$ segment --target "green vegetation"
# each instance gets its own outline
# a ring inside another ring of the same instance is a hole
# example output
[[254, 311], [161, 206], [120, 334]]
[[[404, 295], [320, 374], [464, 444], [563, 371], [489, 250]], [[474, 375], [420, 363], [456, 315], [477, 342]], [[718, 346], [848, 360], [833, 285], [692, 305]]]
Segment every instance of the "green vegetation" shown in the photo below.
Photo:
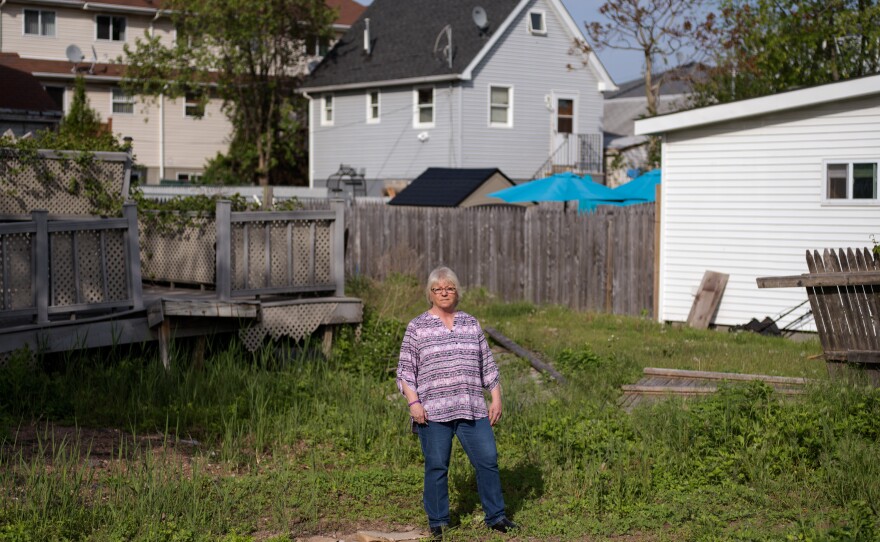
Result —
[[[253, 355], [236, 343], [214, 339], [204, 364], [191, 363], [187, 342], [176, 343], [171, 372], [164, 372], [152, 351], [121, 349], [34, 361], [23, 353], [0, 368], [0, 540], [284, 541], [311, 535], [422, 525], [420, 452], [393, 380], [396, 353], [405, 322], [426, 307], [423, 292], [414, 278], [394, 276], [381, 285], [358, 279], [350, 285], [369, 305], [359, 340], [353, 329], [340, 333], [332, 359], [323, 360], [312, 345], [269, 344]], [[497, 431], [508, 511], [526, 527], [516, 540], [876, 540], [880, 534], [877, 504], [880, 498], [880, 391], [827, 382], [821, 362], [808, 359], [821, 351], [818, 343], [664, 326], [644, 319], [577, 313], [561, 308], [496, 302], [484, 291], [467, 292], [461, 307], [552, 361], [570, 380], [565, 387], [536, 375], [524, 360], [500, 354], [506, 414]], [[729, 387], [709, 398], [686, 402], [672, 400], [626, 412], [616, 407], [620, 384], [635, 382], [643, 366], [742, 371], [819, 378], [803, 399], [782, 400], [765, 384]], [[449, 480], [455, 527], [449, 540], [505, 540], [483, 528], [472, 471], [457, 444]]]

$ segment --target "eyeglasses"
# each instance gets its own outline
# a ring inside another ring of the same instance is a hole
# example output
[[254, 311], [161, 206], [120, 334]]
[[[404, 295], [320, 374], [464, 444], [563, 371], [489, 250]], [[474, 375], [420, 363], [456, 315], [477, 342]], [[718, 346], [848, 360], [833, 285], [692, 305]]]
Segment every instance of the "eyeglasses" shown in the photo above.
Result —
[[448, 294], [455, 294], [457, 290], [456, 289], [455, 287], [448, 287], [444, 288], [431, 288], [431, 292], [438, 295], [444, 292]]

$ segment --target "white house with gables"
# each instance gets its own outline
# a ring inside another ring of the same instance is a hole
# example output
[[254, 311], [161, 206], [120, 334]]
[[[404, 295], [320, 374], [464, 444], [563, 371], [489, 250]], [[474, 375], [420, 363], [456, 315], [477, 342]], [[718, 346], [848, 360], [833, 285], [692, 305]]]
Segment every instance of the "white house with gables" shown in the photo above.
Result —
[[313, 187], [325, 186], [327, 178], [344, 164], [364, 173], [370, 195], [379, 195], [386, 183], [412, 180], [428, 168], [498, 168], [518, 182], [565, 169], [601, 175], [603, 92], [617, 88], [594, 53], [585, 58], [572, 52], [575, 41], [585, 39], [560, 0], [375, 0], [315, 69], [303, 88], [310, 101], [310, 182]]
[[[757, 289], [756, 277], [806, 274], [806, 250], [871, 247], [873, 235], [880, 235], [880, 199], [878, 195], [878, 169], [880, 165], [880, 74], [758, 98], [697, 109], [636, 121], [636, 134], [660, 134], [663, 139], [659, 289], [659, 320], [686, 321], [704, 270], [730, 274], [714, 323], [724, 325], [745, 324], [750, 318], [776, 317], [807, 299], [803, 288]], [[809, 307], [805, 305], [779, 321], [780, 328], [803, 314]]]

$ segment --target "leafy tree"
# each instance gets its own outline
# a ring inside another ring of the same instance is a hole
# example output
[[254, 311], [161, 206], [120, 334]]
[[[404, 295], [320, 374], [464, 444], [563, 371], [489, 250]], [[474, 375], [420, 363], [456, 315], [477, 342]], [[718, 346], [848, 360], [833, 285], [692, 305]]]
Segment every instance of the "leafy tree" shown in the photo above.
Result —
[[321, 0], [165, 0], [162, 7], [169, 12], [177, 31], [177, 40], [172, 45], [158, 36], [145, 35], [137, 39], [134, 47], [125, 46], [125, 57], [120, 60], [128, 66], [123, 85], [127, 91], [140, 95], [178, 97], [195, 94], [205, 103], [215, 95], [222, 100], [225, 112], [233, 124], [234, 132], [229, 154], [217, 158], [209, 169], [217, 176], [232, 174], [265, 185], [282, 170], [295, 166], [303, 149], [293, 147], [304, 115], [295, 113], [297, 100], [294, 93], [301, 81], [308, 59], [308, 45], [330, 37], [335, 12]]
[[699, 104], [725, 102], [771, 94], [802, 86], [816, 85], [880, 72], [880, 3], [875, 0], [722, 0], [719, 22], [712, 44], [716, 45], [714, 66], [706, 80], [695, 85]]
[[[678, 64], [698, 60], [702, 50], [696, 45], [704, 42], [707, 36], [711, 35], [715, 22], [715, 14], [703, 8], [708, 2], [702, 0], [609, 0], [600, 6], [599, 12], [607, 21], [586, 23], [586, 30], [593, 45], [600, 50], [607, 48], [637, 51], [643, 55], [645, 88], [647, 104], [647, 116], [657, 115], [657, 104], [662, 80], [655, 77], [658, 62], [667, 69], [672, 59]], [[589, 52], [588, 46], [583, 44], [584, 52]]]
[[[657, 76], [658, 62], [666, 71], [671, 61], [681, 64], [697, 60], [701, 50], [697, 45], [706, 42], [706, 36], [713, 34], [715, 14], [703, 8], [709, 2], [702, 0], [608, 0], [600, 6], [599, 12], [607, 21], [585, 23], [588, 36], [598, 51], [606, 48], [637, 51], [642, 54], [644, 65], [643, 72], [646, 102], [646, 117], [657, 115], [660, 90], [666, 76]], [[660, 138], [653, 137], [649, 140], [648, 161], [655, 168], [660, 162]], [[578, 44], [584, 58], [591, 51], [590, 46], [582, 42]]]
[[69, 110], [60, 123], [57, 130], [41, 130], [36, 133], [33, 144], [38, 148], [61, 150], [100, 151], [122, 151], [127, 149], [102, 122], [99, 114], [90, 106], [86, 93], [84, 80], [80, 75], [75, 82], [74, 91]]

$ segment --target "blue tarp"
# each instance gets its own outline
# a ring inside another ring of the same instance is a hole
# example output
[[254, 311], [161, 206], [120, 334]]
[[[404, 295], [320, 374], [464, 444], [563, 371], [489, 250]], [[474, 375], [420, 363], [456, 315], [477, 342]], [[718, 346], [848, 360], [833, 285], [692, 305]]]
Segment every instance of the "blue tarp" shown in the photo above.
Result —
[[655, 202], [656, 198], [656, 187], [661, 181], [661, 169], [655, 169], [645, 173], [629, 182], [610, 190], [610, 197], [602, 198], [579, 198], [579, 212], [593, 211], [598, 205], [606, 205], [625, 206], [635, 204]]
[[509, 188], [488, 194], [489, 197], [495, 197], [510, 203], [550, 201], [592, 200], [613, 199], [612, 189], [594, 182], [589, 176], [581, 177], [569, 172], [564, 172], [541, 179], [528, 182]]

